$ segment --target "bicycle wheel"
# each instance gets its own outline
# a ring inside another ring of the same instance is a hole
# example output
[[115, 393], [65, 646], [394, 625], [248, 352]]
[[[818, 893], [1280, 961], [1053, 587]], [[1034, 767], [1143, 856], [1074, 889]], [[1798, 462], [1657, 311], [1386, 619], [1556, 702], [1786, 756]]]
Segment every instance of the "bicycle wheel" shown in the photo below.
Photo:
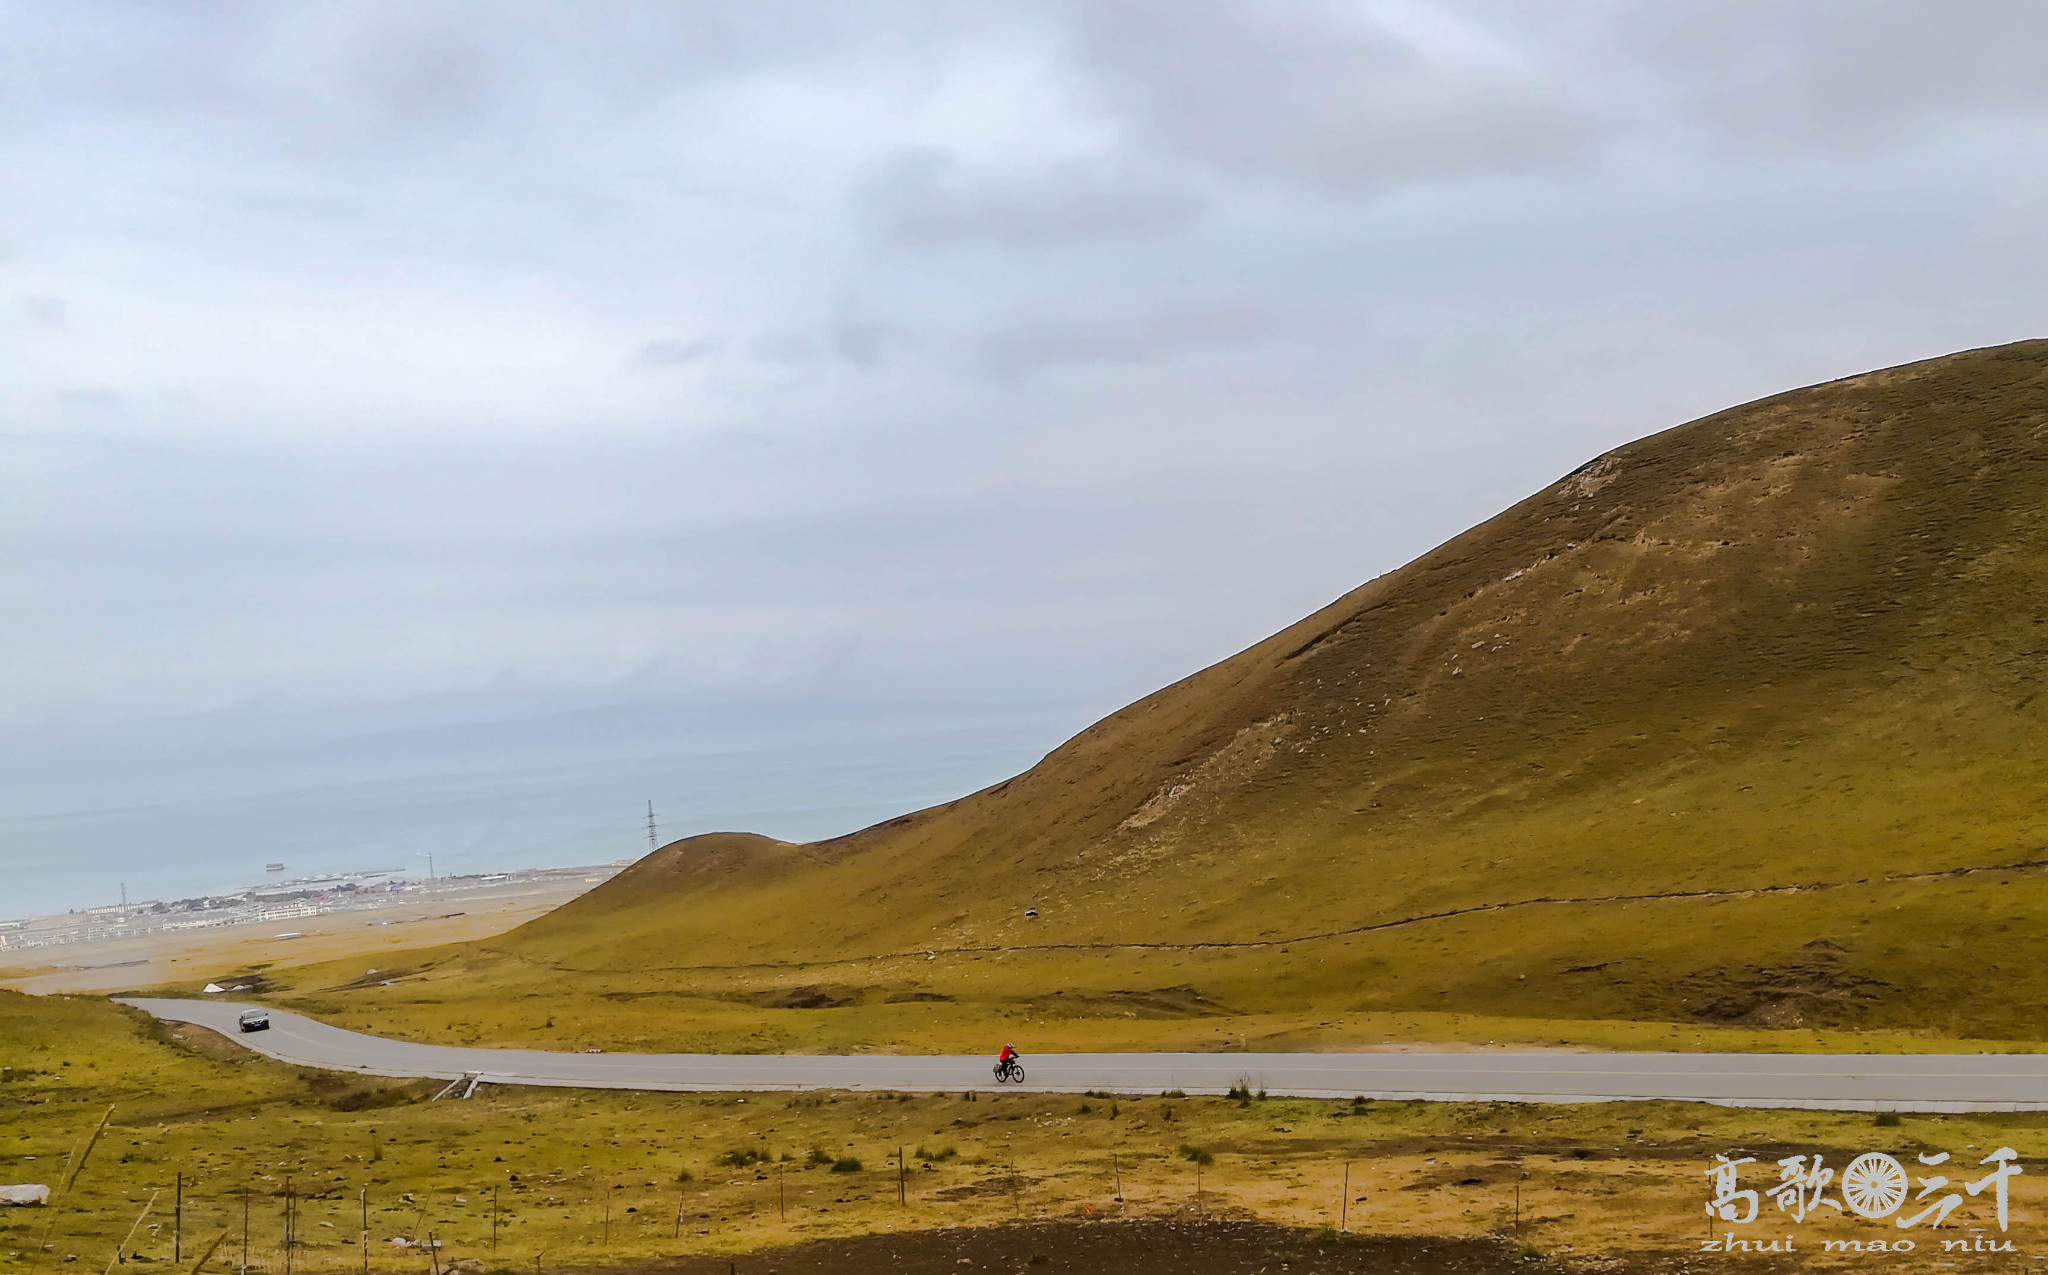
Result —
[[1025, 1079], [1025, 1071], [1021, 1064], [1012, 1063], [1010, 1068], [1011, 1074], [1011, 1079], [1016, 1083], [1022, 1084]]

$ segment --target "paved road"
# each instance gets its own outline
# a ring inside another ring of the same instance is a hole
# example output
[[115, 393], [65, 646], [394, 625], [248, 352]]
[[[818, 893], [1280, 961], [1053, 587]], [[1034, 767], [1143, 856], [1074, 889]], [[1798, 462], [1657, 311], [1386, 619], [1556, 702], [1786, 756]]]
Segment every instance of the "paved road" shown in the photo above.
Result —
[[[1597, 1054], [1547, 1052], [1038, 1054], [1027, 1056], [1028, 1090], [1149, 1094], [1168, 1090], [1220, 1094], [1241, 1081], [1277, 1096], [1542, 1102], [1672, 1099], [1740, 1106], [1932, 1111], [2048, 1110], [2048, 1055], [1835, 1055], [1660, 1053]], [[480, 1078], [484, 1083], [674, 1091], [753, 1091], [819, 1089], [931, 1091], [994, 1087], [990, 1058], [956, 1056], [670, 1055], [566, 1053], [425, 1045], [356, 1033], [273, 1009], [271, 1031], [243, 1034], [235, 1028], [241, 1004], [216, 1000], [124, 999], [161, 1019], [199, 1024], [289, 1064], [391, 1077]]]

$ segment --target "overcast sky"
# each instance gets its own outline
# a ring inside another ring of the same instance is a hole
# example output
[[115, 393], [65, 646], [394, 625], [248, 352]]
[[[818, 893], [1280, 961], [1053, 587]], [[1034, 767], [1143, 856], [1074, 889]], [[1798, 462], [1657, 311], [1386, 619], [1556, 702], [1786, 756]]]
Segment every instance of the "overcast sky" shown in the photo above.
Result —
[[1117, 705], [1234, 651], [1626, 440], [1751, 397], [1888, 363], [2048, 333], [2048, 6], [2033, 2], [1157, 0], [250, 4], [15, 0], [0, 13], [0, 915], [177, 891], [230, 886], [280, 856], [295, 868], [577, 862], [633, 854], [638, 803], [656, 800], [667, 835], [734, 825], [797, 838], [838, 832], [1002, 778]]

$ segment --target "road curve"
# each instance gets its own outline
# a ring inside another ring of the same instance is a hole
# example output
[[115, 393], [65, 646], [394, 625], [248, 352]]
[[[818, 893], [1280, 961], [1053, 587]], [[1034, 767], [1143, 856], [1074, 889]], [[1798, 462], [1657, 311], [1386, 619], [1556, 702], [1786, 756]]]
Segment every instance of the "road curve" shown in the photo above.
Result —
[[[1799, 1054], [1492, 1052], [1455, 1053], [1158, 1053], [1029, 1055], [1026, 1091], [1221, 1094], [1241, 1082], [1276, 1096], [1405, 1100], [1557, 1102], [1676, 1100], [1753, 1107], [1934, 1111], [2048, 1111], [2048, 1055], [1803, 1055]], [[214, 1000], [121, 998], [160, 1019], [202, 1025], [287, 1064], [381, 1076], [454, 1080], [473, 1076], [488, 1084], [680, 1091], [762, 1091], [814, 1089], [932, 1091], [995, 1087], [989, 1057], [917, 1055], [714, 1055], [588, 1054], [429, 1045], [370, 1036], [273, 1009], [270, 1031], [242, 1034], [235, 1025], [243, 1004]]]

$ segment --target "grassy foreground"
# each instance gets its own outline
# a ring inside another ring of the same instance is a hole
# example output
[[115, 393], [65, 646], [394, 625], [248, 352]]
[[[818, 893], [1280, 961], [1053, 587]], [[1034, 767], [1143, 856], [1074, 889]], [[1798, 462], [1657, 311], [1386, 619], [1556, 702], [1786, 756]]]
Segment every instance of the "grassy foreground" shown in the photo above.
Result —
[[[71, 1191], [51, 1208], [0, 1211], [0, 1271], [106, 1265], [153, 1191], [158, 1201], [127, 1250], [143, 1265], [170, 1259], [172, 1175], [185, 1173], [184, 1258], [222, 1232], [239, 1267], [246, 1191], [250, 1266], [278, 1272], [287, 1190], [298, 1203], [292, 1270], [358, 1270], [365, 1191], [374, 1270], [419, 1271], [428, 1259], [392, 1239], [441, 1240], [440, 1260], [496, 1270], [631, 1263], [678, 1254], [743, 1254], [802, 1239], [991, 1225], [1017, 1219], [1236, 1218], [1395, 1236], [1500, 1236], [1550, 1254], [1684, 1255], [1706, 1234], [1704, 1170], [1717, 1150], [1757, 1157], [1772, 1180], [1777, 1157], [1819, 1151], [1838, 1167], [1863, 1150], [1950, 1150], [1967, 1167], [2000, 1144], [2031, 1158], [2048, 1153], [2048, 1118], [2033, 1116], [1910, 1117], [1880, 1127], [1867, 1115], [1740, 1111], [1671, 1103], [1551, 1106], [1408, 1104], [992, 1094], [668, 1095], [488, 1088], [472, 1101], [424, 1102], [429, 1087], [308, 1075], [262, 1061], [201, 1029], [168, 1030], [105, 1002], [0, 995], [0, 1060], [15, 1070], [0, 1088], [0, 1180], [52, 1182], [108, 1104], [115, 1114]], [[2016, 1180], [2012, 1208], [2017, 1254], [2042, 1251], [2048, 1173]], [[1889, 1224], [1829, 1218], [1792, 1227], [1767, 1206], [1756, 1231], [1810, 1240], [1896, 1237]], [[1969, 1200], [1940, 1236], [1991, 1227], [1988, 1200]]]

